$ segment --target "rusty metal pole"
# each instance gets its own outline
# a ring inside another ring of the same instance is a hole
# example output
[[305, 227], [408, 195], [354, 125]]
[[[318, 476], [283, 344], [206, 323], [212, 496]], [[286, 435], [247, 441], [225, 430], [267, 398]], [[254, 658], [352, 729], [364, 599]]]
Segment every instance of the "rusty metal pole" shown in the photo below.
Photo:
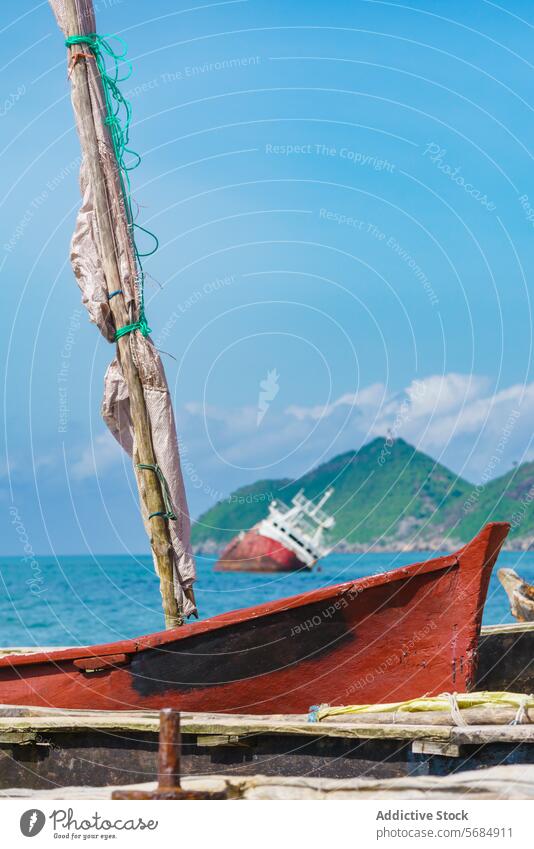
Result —
[[163, 709], [160, 713], [160, 727], [158, 757], [158, 784], [160, 790], [171, 790], [180, 787], [180, 765], [181, 745], [180, 712], [170, 709]]
[[228, 799], [228, 792], [189, 791], [182, 789], [180, 782], [181, 737], [180, 722], [180, 713], [172, 709], [162, 709], [160, 713], [160, 724], [158, 758], [158, 787], [153, 791], [131, 790], [119, 790], [112, 793], [112, 800], [205, 800]]

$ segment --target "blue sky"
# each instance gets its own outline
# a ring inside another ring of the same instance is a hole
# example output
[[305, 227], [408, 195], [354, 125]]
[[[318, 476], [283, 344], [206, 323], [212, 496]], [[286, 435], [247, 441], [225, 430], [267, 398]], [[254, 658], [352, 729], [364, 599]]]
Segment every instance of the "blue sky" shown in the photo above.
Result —
[[[132, 179], [140, 223], [156, 231], [162, 247], [147, 263], [147, 311], [155, 342], [163, 349], [183, 446], [185, 479], [193, 515], [241, 484], [265, 477], [290, 477], [391, 429], [473, 481], [505, 472], [513, 462], [532, 458], [531, 289], [534, 225], [532, 5], [526, 2], [375, 2], [285, 3], [248, 0], [202, 4], [97, 0], [99, 30], [126, 38], [134, 74], [124, 86], [135, 109], [131, 140], [144, 159]], [[15, 503], [36, 552], [145, 551], [129, 464], [106, 433], [99, 414], [103, 374], [113, 352], [81, 311], [79, 294], [67, 258], [78, 202], [79, 145], [73, 126], [62, 39], [47, 3], [6, 1], [2, 37], [0, 244], [4, 330], [0, 339], [4, 369], [5, 432], [2, 456], [3, 552], [19, 552], [8, 509]], [[258, 414], [261, 392], [269, 400], [262, 418]]]

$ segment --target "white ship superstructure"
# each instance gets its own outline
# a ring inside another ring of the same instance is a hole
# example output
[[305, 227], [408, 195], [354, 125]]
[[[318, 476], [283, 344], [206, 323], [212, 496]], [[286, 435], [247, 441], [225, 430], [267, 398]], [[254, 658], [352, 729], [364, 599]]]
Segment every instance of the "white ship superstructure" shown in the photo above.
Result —
[[316, 503], [306, 498], [302, 489], [293, 498], [290, 507], [280, 500], [274, 500], [270, 503], [268, 516], [257, 525], [257, 533], [276, 541], [294, 553], [306, 566], [310, 567], [319, 559], [327, 555], [331, 549], [323, 544], [323, 535], [325, 530], [334, 526], [336, 520], [321, 508], [335, 491], [330, 487]]

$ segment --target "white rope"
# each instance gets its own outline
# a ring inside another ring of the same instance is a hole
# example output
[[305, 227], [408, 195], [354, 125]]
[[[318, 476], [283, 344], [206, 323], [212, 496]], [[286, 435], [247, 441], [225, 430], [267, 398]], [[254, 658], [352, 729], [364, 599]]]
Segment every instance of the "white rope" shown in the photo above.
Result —
[[452, 693], [444, 693], [443, 695], [448, 699], [450, 707], [451, 718], [456, 726], [466, 726], [467, 724], [462, 715], [460, 709], [458, 705], [457, 697], [457, 693], [456, 692]]
[[532, 699], [532, 694], [528, 695], [522, 695], [520, 703], [515, 717], [510, 723], [510, 725], [518, 725], [529, 722], [529, 719], [526, 707], [530, 699]]

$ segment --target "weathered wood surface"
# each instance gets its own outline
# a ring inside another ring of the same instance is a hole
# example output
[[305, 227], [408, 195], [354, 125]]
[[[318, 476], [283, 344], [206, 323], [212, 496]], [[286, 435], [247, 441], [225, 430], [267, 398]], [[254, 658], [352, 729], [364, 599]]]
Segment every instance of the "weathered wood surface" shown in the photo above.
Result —
[[[391, 725], [365, 723], [361, 721], [345, 723], [309, 723], [303, 715], [281, 716], [186, 714], [182, 718], [182, 775], [232, 774], [239, 777], [261, 774], [276, 776], [303, 775], [341, 779], [357, 777], [388, 779], [404, 776], [446, 774], [502, 764], [534, 764], [534, 725], [509, 726]], [[29, 708], [3, 709], [0, 714], [0, 787], [28, 787], [43, 789], [69, 785], [115, 785], [152, 780], [157, 770], [159, 715], [155, 712], [105, 712], [47, 711]]]
[[511, 623], [481, 626], [481, 636], [489, 636], [494, 634], [525, 633], [531, 632], [534, 633], [534, 622], [530, 623], [524, 623], [515, 622]]
[[498, 577], [508, 597], [512, 615], [517, 618], [520, 622], [525, 621], [530, 622], [534, 621], [534, 586], [530, 585], [516, 573], [513, 569], [507, 568], [502, 568], [498, 570]]
[[63, 651], [72, 648], [71, 646], [60, 647], [58, 646], [16, 646], [14, 647], [8, 647], [0, 648], [0, 657], [7, 657], [13, 655], [24, 655], [36, 653], [49, 653], [53, 651]]
[[[416, 799], [512, 799], [521, 800], [534, 798], [534, 766], [501, 766], [444, 776], [425, 776], [384, 780], [311, 778], [307, 777], [273, 777], [258, 775], [246, 777], [218, 776], [186, 777], [182, 779], [183, 789], [220, 792], [228, 789], [230, 798], [245, 800], [352, 800], [379, 799], [401, 800]], [[11, 788], [0, 791], [0, 799], [23, 799], [91, 800], [110, 799], [112, 791], [120, 788], [115, 787], [65, 787], [47, 790], [34, 790], [22, 788]], [[152, 782], [147, 784], [122, 785], [120, 789], [154, 789], [156, 785]]]
[[[413, 740], [423, 738], [460, 744], [534, 742], [534, 724], [511, 725], [499, 723], [458, 726], [445, 722], [449, 715], [443, 714], [440, 721], [436, 721], [440, 714], [425, 712], [425, 717], [409, 714], [394, 722], [394, 714], [378, 714], [336, 718], [343, 721], [309, 722], [305, 714], [286, 715], [182, 714], [181, 728], [184, 733], [205, 737], [247, 737], [263, 735], [301, 735], [305, 737], [343, 737], [348, 738]], [[118, 732], [139, 731], [157, 734], [159, 730], [159, 713], [154, 711], [111, 712], [107, 711], [48, 711], [42, 708], [22, 708], [3, 706], [0, 710], [0, 733], [7, 741], [7, 735], [100, 731]], [[516, 715], [513, 709], [506, 717]], [[469, 715], [470, 711], [462, 711], [462, 715]], [[500, 709], [495, 715], [503, 713]]]
[[534, 692], [534, 623], [509, 624], [483, 628], [479, 641], [479, 658], [474, 689], [496, 691], [504, 690], [529, 694]]

